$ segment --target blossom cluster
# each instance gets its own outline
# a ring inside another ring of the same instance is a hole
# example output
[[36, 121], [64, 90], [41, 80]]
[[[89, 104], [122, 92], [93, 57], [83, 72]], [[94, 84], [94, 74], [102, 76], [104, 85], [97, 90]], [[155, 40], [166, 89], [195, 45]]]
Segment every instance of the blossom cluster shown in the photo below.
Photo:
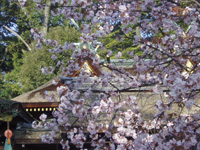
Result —
[[[134, 44], [139, 45], [142, 51], [142, 56], [136, 56], [133, 52], [129, 52], [131, 59], [135, 62], [133, 65], [134, 76], [123, 68], [119, 68], [115, 65], [111, 63], [104, 65], [108, 71], [102, 71], [98, 77], [90, 78], [83, 64], [87, 60], [91, 61], [96, 68], [102, 67], [100, 60], [90, 49], [78, 48], [72, 43], [65, 43], [63, 46], [52, 40], [44, 39], [44, 35], [36, 29], [31, 29], [34, 39], [38, 41], [36, 47], [41, 48], [42, 44], [46, 44], [51, 46], [52, 59], [56, 60], [56, 54], [69, 49], [73, 50], [72, 58], [68, 63], [67, 69], [59, 61], [58, 63], [64, 74], [71, 76], [80, 69], [79, 75], [75, 83], [70, 82], [65, 86], [58, 87], [57, 91], [61, 101], [57, 110], [53, 112], [54, 119], [47, 121], [45, 115], [40, 116], [41, 122], [33, 122], [33, 128], [42, 127], [51, 129], [52, 132], [42, 137], [43, 141], [51, 143], [56, 133], [61, 132], [60, 127], [63, 127], [67, 138], [60, 140], [63, 147], [69, 149], [69, 143], [73, 144], [79, 148], [83, 148], [85, 142], [91, 142], [91, 147], [98, 149], [134, 149], [138, 150], [147, 149], [200, 149], [200, 136], [199, 111], [200, 73], [200, 56], [200, 14], [199, 9], [184, 5], [180, 0], [164, 0], [160, 1], [152, 0], [128, 0], [124, 1], [104, 0], [95, 1], [89, 0], [51, 0], [52, 5], [57, 4], [58, 8], [51, 11], [54, 16], [62, 14], [68, 19], [72, 18], [83, 23], [80, 30], [83, 34], [80, 38], [84, 43], [93, 42], [111, 33], [114, 29], [115, 23], [120, 21], [121, 25], [120, 30], [120, 35], [115, 36], [117, 40], [124, 41], [128, 38], [132, 40]], [[152, 118], [145, 120], [140, 104], [138, 103], [139, 97], [132, 93], [123, 95], [123, 92], [133, 91], [148, 86], [150, 90], [143, 89], [153, 95], [162, 94], [152, 108], [156, 111]], [[151, 38], [145, 38], [143, 34], [139, 34], [135, 31], [135, 27], [139, 28], [140, 32], [152, 34]], [[42, 72], [46, 74], [53, 72], [53, 67], [43, 68]], [[85, 90], [78, 90], [85, 83], [92, 83], [92, 85]], [[122, 57], [122, 53], [118, 52], [116, 56], [118, 59]], [[176, 105], [180, 109], [179, 112], [173, 110]], [[24, 5], [27, 0], [22, 0], [19, 4]], [[38, 9], [43, 7], [38, 0]], [[112, 56], [112, 51], [108, 50], [108, 56]], [[183, 110], [192, 111], [186, 115]], [[92, 94], [96, 94], [96, 97], [91, 100]], [[125, 62], [120, 60], [122, 65]], [[83, 13], [79, 13], [82, 8]], [[99, 136], [101, 132], [104, 136]], [[95, 25], [95, 31], [92, 29]]]

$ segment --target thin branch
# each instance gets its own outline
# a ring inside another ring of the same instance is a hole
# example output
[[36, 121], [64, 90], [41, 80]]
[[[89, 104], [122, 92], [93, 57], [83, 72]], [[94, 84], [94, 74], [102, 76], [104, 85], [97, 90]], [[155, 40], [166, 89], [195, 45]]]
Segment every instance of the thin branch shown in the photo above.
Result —
[[10, 31], [11, 32], [15, 35], [25, 44], [29, 51], [31, 51], [32, 50], [28, 44], [23, 40], [21, 36], [14, 31], [8, 27], [4, 25], [3, 27]]

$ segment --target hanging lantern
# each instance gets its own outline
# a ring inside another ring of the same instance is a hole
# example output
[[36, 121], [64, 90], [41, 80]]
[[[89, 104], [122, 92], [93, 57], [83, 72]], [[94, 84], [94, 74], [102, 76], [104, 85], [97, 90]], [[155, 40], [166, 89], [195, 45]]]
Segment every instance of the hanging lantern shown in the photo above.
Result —
[[7, 143], [8, 145], [12, 142], [10, 142], [10, 138], [11, 138], [13, 134], [11, 130], [7, 129], [4, 133], [5, 137], [8, 139]]

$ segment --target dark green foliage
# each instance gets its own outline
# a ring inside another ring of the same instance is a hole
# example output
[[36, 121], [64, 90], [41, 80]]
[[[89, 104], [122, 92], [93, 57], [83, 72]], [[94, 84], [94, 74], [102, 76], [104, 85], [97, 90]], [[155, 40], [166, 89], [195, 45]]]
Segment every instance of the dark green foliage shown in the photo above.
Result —
[[[52, 53], [49, 53], [49, 47], [45, 46], [43, 46], [43, 48], [39, 50], [35, 49], [34, 50], [33, 52], [26, 52], [23, 59], [22, 64], [19, 71], [19, 76], [18, 80], [21, 84], [21, 91], [19, 92], [26, 92], [32, 90], [45, 83], [57, 75], [60, 71], [58, 67], [56, 67], [57, 61], [60, 60], [66, 62], [68, 61], [73, 51], [69, 50], [68, 50], [59, 54], [57, 54], [58, 58], [59, 59], [53, 60], [51, 59]], [[73, 42], [77, 42], [80, 36], [79, 32], [77, 31], [73, 28], [69, 26], [64, 27], [60, 26], [50, 28], [49, 32], [47, 36], [50, 39], [55, 39], [60, 43], [58, 44], [63, 44], [67, 41], [68, 43]], [[49, 67], [47, 66], [51, 66], [55, 67], [55, 72], [54, 70], [53, 74], [47, 75], [42, 74], [41, 69], [44, 67]]]
[[10, 98], [15, 97], [19, 95], [20, 93], [21, 95], [20, 90], [20, 84], [16, 82], [18, 80], [16, 75], [15, 72], [10, 72], [12, 73], [9, 73], [5, 76], [3, 80], [0, 79], [0, 84], [1, 82], [0, 89], [1, 89], [0, 92], [0, 98], [8, 99], [12, 99]]
[[[134, 55], [141, 55], [142, 53], [140, 46], [135, 46], [133, 42], [133, 37], [135, 34], [134, 27], [132, 33], [127, 34], [129, 35], [124, 35], [124, 37], [122, 32], [121, 29], [119, 29], [113, 32], [107, 36], [101, 39], [101, 42], [104, 43], [106, 49], [105, 50], [101, 50], [98, 52], [100, 56], [101, 56], [104, 60], [108, 51], [109, 50], [113, 51], [113, 56], [110, 58], [116, 58], [115, 56], [118, 52], [122, 52], [122, 57], [120, 58], [130, 58], [129, 54], [126, 53], [132, 51], [134, 52]], [[116, 38], [116, 36], [123, 36], [123, 38], [126, 39], [122, 41], [118, 41]]]
[[21, 66], [18, 75], [19, 73], [19, 77], [18, 80], [21, 84], [21, 87], [20, 92], [26, 92], [32, 90], [45, 83], [57, 74], [54, 73], [50, 75], [43, 75], [41, 71], [42, 67], [50, 66], [54, 66], [57, 64], [50, 59], [51, 55], [46, 48], [43, 48], [43, 49], [35, 51], [36, 52], [27, 52], [24, 57], [22, 66]]
[[6, 51], [6, 48], [7, 44], [11, 43], [11, 42], [16, 40], [16, 37], [13, 37], [8, 30], [7, 30], [3, 27], [4, 25], [10, 28], [14, 28], [16, 24], [17, 20], [17, 15], [19, 14], [20, 10], [20, 9], [18, 6], [18, 5], [10, 3], [8, 0], [1, 0], [0, 3], [0, 70], [3, 71], [9, 71], [13, 69], [12, 60], [12, 55], [10, 51]]
[[5, 99], [1, 99], [0, 102], [0, 118], [3, 118], [4, 122], [6, 120], [7, 116], [8, 115], [12, 115], [13, 117], [17, 116], [18, 112], [17, 109], [16, 109], [13, 107], [12, 106], [17, 103], [14, 101], [10, 101]]
[[19, 77], [19, 73], [18, 73], [20, 69], [20, 67], [22, 64], [22, 59], [19, 59], [17, 53], [14, 53], [13, 56], [14, 66], [14, 70], [13, 70], [10, 72], [9, 72], [2, 76], [1, 81], [0, 79], [1, 84], [0, 91], [0, 98], [11, 99], [11, 98], [19, 95], [20, 94], [21, 94], [20, 90], [21, 86], [19, 85], [21, 85], [18, 81]]
[[[0, 86], [0, 98], [4, 98], [9, 99], [27, 91], [32, 90], [36, 88], [52, 78], [59, 73], [59, 69], [57, 67], [52, 75], [45, 76], [41, 72], [41, 67], [46, 67], [50, 65], [55, 66], [57, 61], [51, 59], [51, 55], [48, 51], [49, 47], [44, 46], [42, 50], [37, 50], [34, 48], [36, 44], [31, 36], [30, 31], [31, 28], [37, 28], [42, 31], [42, 27], [44, 16], [43, 11], [36, 11], [35, 7], [36, 3], [31, 3], [31, 1], [28, 1], [27, 6], [22, 9], [19, 7], [17, 2], [12, 3], [8, 0], [4, 0], [0, 2], [0, 67], [1, 71]], [[62, 15], [56, 17], [50, 16], [49, 25], [49, 30], [47, 38], [52, 39], [58, 40], [59, 44], [64, 44], [65, 41], [72, 42], [77, 42], [79, 38], [80, 34], [73, 28], [69, 26], [69, 22], [66, 21]], [[4, 25], [14, 30], [29, 44], [32, 49], [31, 53], [20, 39], [14, 36], [9, 31], [2, 27]], [[58, 57], [58, 59], [67, 61], [71, 55], [71, 50], [62, 53]]]

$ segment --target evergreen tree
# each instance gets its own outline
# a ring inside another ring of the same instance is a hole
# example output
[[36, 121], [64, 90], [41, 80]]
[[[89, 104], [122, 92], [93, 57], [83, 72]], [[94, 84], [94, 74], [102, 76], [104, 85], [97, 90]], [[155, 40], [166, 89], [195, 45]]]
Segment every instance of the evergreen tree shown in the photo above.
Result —
[[[47, 14], [45, 14], [43, 10], [39, 11], [36, 10], [36, 3], [28, 2], [26, 7], [22, 9], [19, 9], [18, 3], [12, 3], [8, 0], [4, 0], [0, 2], [1, 13], [0, 23], [2, 26], [4, 25], [11, 29], [15, 32], [30, 46], [32, 51], [29, 51], [25, 44], [18, 38], [5, 28], [1, 27], [0, 44], [0, 66], [2, 74], [0, 80], [1, 85], [0, 88], [0, 97], [9, 99], [27, 91], [32, 90], [49, 80], [57, 74], [59, 70], [55, 70], [53, 74], [49, 76], [44, 76], [41, 72], [41, 67], [50, 66], [48, 65], [56, 66], [55, 62], [51, 59], [51, 55], [47, 51], [47, 46], [40, 50], [35, 50], [35, 43], [34, 43], [30, 33], [31, 28], [37, 28], [40, 30], [44, 30], [43, 23]], [[49, 19], [47, 23], [48, 27], [47, 32], [48, 30], [47, 38], [57, 39], [61, 45], [65, 43], [62, 41], [77, 42], [79, 34], [76, 30], [71, 28], [63, 17], [63, 14], [55, 17], [49, 14]], [[63, 57], [67, 55], [66, 60], [69, 58], [69, 54], [65, 54]]]
[[6, 72], [11, 70], [13, 69], [12, 60], [12, 54], [6, 46], [13, 41], [16, 41], [16, 37], [13, 37], [11, 33], [6, 29], [3, 27], [6, 26], [10, 28], [16, 28], [17, 18], [18, 13], [19, 15], [20, 10], [19, 6], [17, 4], [11, 3], [10, 4], [9, 0], [1, 0], [0, 3], [0, 70], [1, 72], [4, 71]]
[[[58, 60], [63, 61], [66, 65], [66, 63], [70, 58], [72, 52], [71, 50], [67, 50], [59, 54], [57, 54], [56, 58], [58, 59], [54, 60], [51, 58], [52, 54], [48, 51], [49, 47], [45, 46], [43, 48], [38, 50], [36, 49], [35, 48], [33, 52], [27, 52], [24, 56], [21, 68], [19, 72], [19, 76], [18, 80], [21, 84], [21, 87], [20, 92], [26, 92], [32, 90], [45, 83], [60, 73], [60, 71], [57, 66], [57, 62]], [[53, 39], [57, 39], [58, 43], [59, 44], [63, 45], [66, 41], [69, 43], [73, 42], [77, 42], [79, 40], [80, 34], [76, 29], [72, 27], [68, 25], [64, 26], [61, 26], [53, 27], [49, 29], [49, 33], [47, 34], [47, 38]], [[44, 75], [41, 71], [42, 67], [49, 67], [47, 66], [51, 66], [55, 67], [55, 69], [52, 74], [48, 75]]]

